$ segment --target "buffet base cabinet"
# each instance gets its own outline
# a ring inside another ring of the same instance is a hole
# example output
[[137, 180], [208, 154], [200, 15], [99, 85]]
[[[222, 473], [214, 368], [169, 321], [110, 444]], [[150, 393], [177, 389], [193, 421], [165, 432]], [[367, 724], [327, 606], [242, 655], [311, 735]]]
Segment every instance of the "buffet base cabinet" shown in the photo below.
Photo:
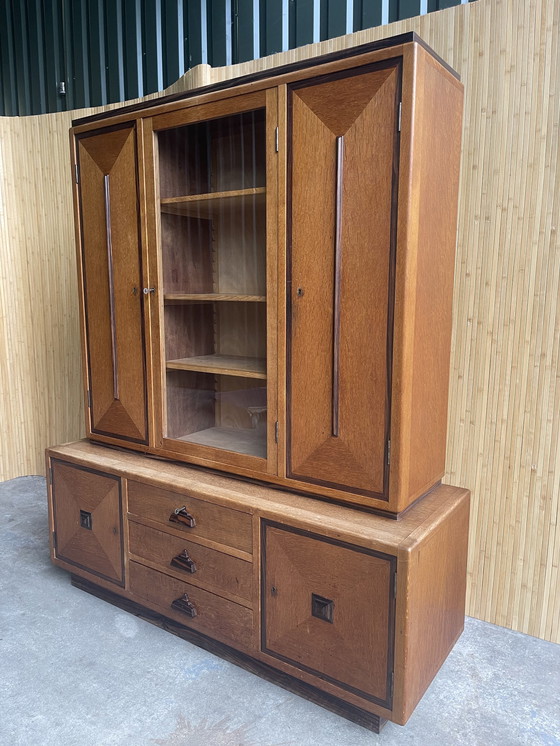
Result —
[[82, 441], [47, 450], [52, 560], [71, 574], [73, 583], [336, 712], [377, 732], [387, 719], [404, 725], [463, 629], [469, 504], [469, 491], [440, 484], [396, 521], [186, 466], [180, 466]]

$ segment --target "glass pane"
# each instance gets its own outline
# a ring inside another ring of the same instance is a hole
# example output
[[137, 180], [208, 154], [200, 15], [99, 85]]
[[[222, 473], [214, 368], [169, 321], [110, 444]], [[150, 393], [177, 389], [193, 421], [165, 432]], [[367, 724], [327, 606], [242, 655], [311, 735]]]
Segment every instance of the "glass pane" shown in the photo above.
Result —
[[161, 243], [163, 276], [166, 383], [164, 433], [166, 437], [266, 458], [266, 217], [264, 109], [161, 132], [158, 136], [161, 208]]

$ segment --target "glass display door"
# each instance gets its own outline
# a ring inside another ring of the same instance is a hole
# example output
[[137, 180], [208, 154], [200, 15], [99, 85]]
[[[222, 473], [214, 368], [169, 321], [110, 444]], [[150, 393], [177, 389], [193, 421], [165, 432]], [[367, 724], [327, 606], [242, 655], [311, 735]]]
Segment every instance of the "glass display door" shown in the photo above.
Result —
[[163, 438], [264, 459], [267, 455], [267, 206], [266, 107], [262, 107], [161, 130], [156, 133], [156, 175], [159, 179], [160, 291], [162, 368]]

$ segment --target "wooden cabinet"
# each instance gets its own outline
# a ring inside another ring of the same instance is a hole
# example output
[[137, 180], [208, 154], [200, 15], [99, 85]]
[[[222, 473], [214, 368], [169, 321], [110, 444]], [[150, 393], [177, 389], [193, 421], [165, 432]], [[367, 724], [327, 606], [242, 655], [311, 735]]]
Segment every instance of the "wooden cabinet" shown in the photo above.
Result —
[[444, 472], [456, 213], [463, 90], [455, 74], [413, 35], [407, 35], [77, 121], [72, 131], [88, 438], [92, 440], [48, 451], [52, 561], [71, 572], [75, 584], [162, 625], [375, 730], [386, 718], [404, 724], [463, 629], [468, 519], [468, 491], [439, 484]]
[[93, 439], [262, 480], [312, 495], [398, 514], [438, 482], [444, 473], [452, 293], [463, 88], [452, 71], [411, 35], [306, 62], [270, 73], [78, 121], [73, 130], [79, 175], [76, 194], [88, 404], [88, 435]]

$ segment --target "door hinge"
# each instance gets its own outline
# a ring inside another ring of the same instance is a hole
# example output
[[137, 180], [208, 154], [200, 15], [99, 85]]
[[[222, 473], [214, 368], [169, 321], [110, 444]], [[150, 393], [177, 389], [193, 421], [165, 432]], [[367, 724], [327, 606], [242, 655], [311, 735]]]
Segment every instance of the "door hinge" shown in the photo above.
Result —
[[91, 408], [92, 406], [92, 400], [91, 389], [88, 389], [87, 392], [87, 404], [88, 408]]
[[395, 671], [391, 672], [390, 681], [390, 693], [389, 697], [392, 699], [394, 691], [394, 672]]
[[391, 461], [391, 440], [388, 440], [387, 445], [387, 464], [390, 465]]
[[78, 184], [79, 184], [79, 167], [78, 163], [75, 163], [74, 166], [74, 171], [75, 183]]
[[277, 420], [275, 423], [275, 442], [278, 443], [279, 441], [279, 423]]
[[53, 470], [51, 465], [48, 470], [48, 481], [51, 486], [53, 483]]
[[275, 131], [275, 152], [279, 153], [279, 130], [278, 126], [276, 126]]
[[393, 574], [392, 583], [392, 598], [396, 600], [397, 594], [397, 570], [395, 570]]
[[56, 531], [53, 531], [52, 534], [52, 545], [54, 550], [58, 549], [57, 548], [57, 538]]
[[398, 116], [397, 131], [401, 133], [402, 117], [402, 101], [400, 101], [398, 107]]

